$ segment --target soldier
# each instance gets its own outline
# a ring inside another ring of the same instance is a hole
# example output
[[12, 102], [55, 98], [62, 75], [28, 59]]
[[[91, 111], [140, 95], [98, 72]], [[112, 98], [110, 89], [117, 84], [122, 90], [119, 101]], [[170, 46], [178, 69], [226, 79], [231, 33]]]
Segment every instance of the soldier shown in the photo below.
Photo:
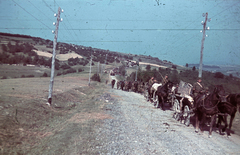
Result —
[[154, 91], [152, 87], [152, 85], [157, 81], [153, 79], [155, 78], [153, 77], [152, 76], [148, 83], [149, 85], [149, 87], [148, 90], [149, 88], [150, 98], [154, 97], [153, 96], [153, 91]]
[[150, 87], [151, 87], [154, 82], [154, 77], [151, 77], [151, 78], [148, 83]]
[[200, 78], [198, 78], [197, 82], [193, 84], [193, 89], [192, 87], [194, 98], [196, 98], [202, 94], [206, 93], [205, 92], [205, 88], [202, 82], [202, 79]]
[[168, 81], [168, 75], [167, 73], [162, 81], [162, 85], [166, 84]]

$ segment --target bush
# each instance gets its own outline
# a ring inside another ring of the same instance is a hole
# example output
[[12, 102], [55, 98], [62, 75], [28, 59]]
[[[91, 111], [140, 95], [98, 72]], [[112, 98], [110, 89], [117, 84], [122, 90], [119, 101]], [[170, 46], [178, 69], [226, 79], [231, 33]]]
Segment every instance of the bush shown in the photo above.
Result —
[[43, 77], [48, 77], [47, 73], [45, 71], [42, 76]]
[[66, 69], [70, 69], [71, 67], [69, 65], [65, 64], [63, 65], [59, 68]]
[[7, 79], [7, 76], [4, 76], [0, 79]]
[[91, 80], [101, 82], [101, 80], [99, 74], [95, 73], [91, 78]]
[[220, 72], [216, 72], [214, 76], [215, 78], [219, 78], [223, 79], [224, 78], [224, 74], [223, 74]]
[[31, 74], [32, 75], [28, 75], [25, 77], [35, 77], [35, 76]]
[[81, 72], [85, 70], [81, 68], [80, 68], [79, 67], [78, 72]]
[[69, 69], [68, 70], [63, 72], [64, 76], [66, 74], [72, 73], [76, 73], [77, 71], [75, 69], [71, 68]]

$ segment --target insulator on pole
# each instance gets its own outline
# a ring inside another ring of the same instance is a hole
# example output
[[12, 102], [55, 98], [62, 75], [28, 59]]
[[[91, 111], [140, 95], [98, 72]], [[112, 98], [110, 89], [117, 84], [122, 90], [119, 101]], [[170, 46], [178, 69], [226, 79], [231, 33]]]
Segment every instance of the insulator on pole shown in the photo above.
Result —
[[53, 23], [54, 27], [56, 24], [54, 21]]
[[58, 15], [55, 13], [54, 16], [55, 17]]
[[53, 29], [52, 31], [53, 35], [55, 32]]

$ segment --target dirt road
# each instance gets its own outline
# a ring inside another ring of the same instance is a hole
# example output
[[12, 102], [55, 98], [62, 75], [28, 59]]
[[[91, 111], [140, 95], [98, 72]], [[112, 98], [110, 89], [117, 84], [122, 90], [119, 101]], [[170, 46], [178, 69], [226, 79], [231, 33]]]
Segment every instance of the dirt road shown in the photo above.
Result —
[[240, 136], [233, 134], [230, 139], [225, 135], [219, 135], [214, 128], [212, 139], [208, 137], [208, 127], [206, 126], [204, 133], [195, 133], [193, 123], [188, 127], [172, 118], [173, 111], [169, 110], [164, 111], [154, 108], [154, 106], [145, 100], [143, 96], [139, 94], [115, 89], [110, 89], [110, 96], [115, 96], [115, 101], [107, 105], [107, 114], [111, 116], [114, 119], [106, 119], [103, 126], [98, 131], [98, 136], [97, 138], [103, 142], [98, 148], [105, 150], [107, 154], [205, 154], [203, 155], [210, 154], [240, 154]]

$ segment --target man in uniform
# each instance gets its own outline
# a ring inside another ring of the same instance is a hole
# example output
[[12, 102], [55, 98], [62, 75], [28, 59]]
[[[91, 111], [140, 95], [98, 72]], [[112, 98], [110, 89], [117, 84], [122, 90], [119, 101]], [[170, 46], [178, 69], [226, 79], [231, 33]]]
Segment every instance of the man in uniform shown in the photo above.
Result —
[[168, 74], [166, 74], [162, 81], [162, 85], [166, 84], [168, 81]]
[[148, 87], [149, 91], [150, 95], [151, 93], [150, 98], [154, 97], [151, 95], [153, 95], [153, 91], [152, 86], [155, 82], [154, 77], [151, 77], [151, 78], [148, 83], [149, 85], [149, 89]]
[[[198, 101], [205, 97], [204, 93], [205, 95], [205, 88], [203, 82], [202, 84], [202, 79], [200, 78], [198, 78], [197, 82], [193, 84], [193, 90], [192, 88], [193, 92], [193, 95], [194, 103], [198, 103]], [[196, 104], [195, 106], [197, 106]]]
[[193, 89], [192, 87], [194, 98], [195, 98], [199, 95], [205, 93], [205, 88], [202, 82], [202, 79], [200, 78], [198, 78], [197, 82], [193, 84]]
[[154, 77], [151, 77], [151, 78], [148, 83], [150, 87], [153, 85], [154, 81]]

